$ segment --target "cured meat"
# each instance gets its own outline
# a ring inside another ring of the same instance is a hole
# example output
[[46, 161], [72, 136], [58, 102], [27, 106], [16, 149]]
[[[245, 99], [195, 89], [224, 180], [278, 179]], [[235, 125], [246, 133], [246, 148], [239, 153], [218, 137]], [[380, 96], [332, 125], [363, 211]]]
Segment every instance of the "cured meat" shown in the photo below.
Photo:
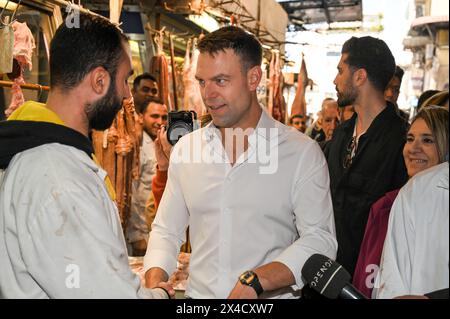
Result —
[[[280, 55], [277, 51], [273, 56], [273, 64], [271, 63], [271, 71], [273, 72], [271, 84], [273, 92], [272, 107], [272, 113], [273, 118], [283, 123], [285, 122], [285, 118], [286, 116], [285, 112], [286, 108], [286, 104], [282, 93], [283, 83], [283, 79], [281, 70]], [[270, 99], [270, 93], [269, 96]]]
[[297, 89], [294, 101], [292, 107], [291, 111], [291, 115], [298, 114], [300, 114], [306, 116], [306, 104], [305, 95], [306, 87], [308, 83], [308, 78], [305, 61], [304, 59], [304, 55], [302, 53], [302, 63], [301, 65], [297, 83]]
[[[199, 116], [203, 115], [206, 111], [206, 108], [203, 102], [201, 95], [200, 88], [198, 82], [195, 77], [198, 59], [200, 54], [199, 50], [197, 48], [197, 39], [194, 39], [192, 44], [191, 40], [188, 41], [188, 45], [185, 58], [183, 72], [184, 93], [184, 97], [183, 110], [194, 110], [197, 114]], [[191, 43], [192, 45], [192, 57], [190, 57], [190, 51]]]
[[269, 91], [267, 109], [269, 114], [273, 115], [273, 108], [275, 84], [275, 52], [272, 51], [272, 54], [269, 66], [269, 76], [268, 87]]
[[138, 178], [139, 174], [139, 145], [140, 141], [136, 126], [135, 110], [133, 100], [124, 101], [122, 108], [117, 115], [112, 125], [108, 130], [102, 131], [93, 131], [92, 137], [95, 155], [101, 166], [107, 173], [116, 192], [116, 200], [122, 224], [124, 229], [131, 205], [132, 186], [132, 181]]
[[154, 75], [158, 82], [160, 97], [169, 110], [173, 110], [173, 104], [171, 100], [169, 82], [169, 70], [167, 60], [165, 56], [162, 48], [163, 40], [162, 36], [163, 32], [159, 32], [161, 33], [155, 37], [155, 42], [157, 45], [157, 55], [153, 56], [150, 62], [150, 73]]

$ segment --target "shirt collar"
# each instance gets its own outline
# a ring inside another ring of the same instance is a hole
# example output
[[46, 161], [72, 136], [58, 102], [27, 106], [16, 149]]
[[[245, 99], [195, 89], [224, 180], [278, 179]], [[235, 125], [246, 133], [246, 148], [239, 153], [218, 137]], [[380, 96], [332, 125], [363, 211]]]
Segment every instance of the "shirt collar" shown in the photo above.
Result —
[[153, 144], [153, 141], [149, 134], [143, 130], [143, 143], [148, 144]]
[[[386, 106], [374, 119], [369, 127], [364, 134], [365, 136], [369, 136], [373, 135], [378, 132], [385, 130], [385, 126], [390, 125], [390, 120], [395, 117], [398, 116], [395, 110], [395, 106], [390, 102], [386, 101]], [[348, 132], [350, 131], [353, 133], [354, 128], [356, 124], [357, 114], [356, 111], [351, 118], [347, 121], [342, 124], [342, 128]]]
[[[286, 127], [281, 123], [277, 121], [270, 116], [265, 108], [261, 106], [262, 111], [260, 118], [256, 127], [255, 131], [258, 136], [263, 138], [268, 141], [272, 140], [273, 138], [277, 138], [280, 134], [286, 130]], [[211, 141], [215, 137], [220, 138], [220, 132], [218, 128], [211, 121], [208, 125], [204, 127], [203, 137], [207, 142]]]
[[[438, 182], [437, 187], [446, 189], [447, 191], [449, 188], [449, 174], [443, 174]], [[440, 164], [440, 165], [446, 166], [446, 170], [448, 171], [448, 162], [443, 162], [447, 164]]]

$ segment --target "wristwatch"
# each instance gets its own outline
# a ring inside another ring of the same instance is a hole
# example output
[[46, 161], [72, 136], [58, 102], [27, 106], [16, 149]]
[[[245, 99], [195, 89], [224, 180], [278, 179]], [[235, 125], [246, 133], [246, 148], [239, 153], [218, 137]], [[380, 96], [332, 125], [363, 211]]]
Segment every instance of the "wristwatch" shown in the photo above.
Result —
[[258, 278], [256, 273], [252, 271], [245, 271], [244, 273], [240, 275], [239, 280], [241, 284], [249, 286], [253, 288], [258, 296], [264, 292], [264, 290], [261, 285]]

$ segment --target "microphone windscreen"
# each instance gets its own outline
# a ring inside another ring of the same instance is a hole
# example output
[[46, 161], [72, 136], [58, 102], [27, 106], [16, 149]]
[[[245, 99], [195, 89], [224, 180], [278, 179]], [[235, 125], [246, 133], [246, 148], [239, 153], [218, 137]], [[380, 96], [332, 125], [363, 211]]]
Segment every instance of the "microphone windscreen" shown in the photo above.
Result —
[[312, 289], [330, 299], [337, 299], [345, 286], [350, 282], [351, 276], [342, 266], [323, 255], [319, 254], [314, 254], [306, 261], [302, 269], [302, 276]]

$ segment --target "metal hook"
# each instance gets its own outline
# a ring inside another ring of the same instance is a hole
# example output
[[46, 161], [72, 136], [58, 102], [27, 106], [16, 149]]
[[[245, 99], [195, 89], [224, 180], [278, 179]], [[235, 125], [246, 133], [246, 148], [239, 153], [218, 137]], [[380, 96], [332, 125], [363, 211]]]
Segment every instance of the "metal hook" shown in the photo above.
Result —
[[10, 1], [11, 0], [7, 0], [7, 1], [4, 7], [0, 13], [0, 23], [5, 26], [9, 25], [9, 23], [4, 23], [3, 20], [3, 16], [4, 12], [8, 6], [8, 5]]
[[42, 91], [43, 91], [42, 85], [38, 84], [38, 99], [36, 100], [40, 101], [42, 95]]
[[19, 0], [15, 9], [12, 15], [11, 16], [10, 21], [7, 23], [4, 22], [3, 16], [4, 12], [6, 9], [10, 1], [11, 0], [7, 0], [7, 1], [4, 7], [0, 13], [0, 21], [1, 25], [6, 26], [10, 25], [15, 21], [14, 19], [15, 17], [19, 7], [22, 1], [23, 0]]

